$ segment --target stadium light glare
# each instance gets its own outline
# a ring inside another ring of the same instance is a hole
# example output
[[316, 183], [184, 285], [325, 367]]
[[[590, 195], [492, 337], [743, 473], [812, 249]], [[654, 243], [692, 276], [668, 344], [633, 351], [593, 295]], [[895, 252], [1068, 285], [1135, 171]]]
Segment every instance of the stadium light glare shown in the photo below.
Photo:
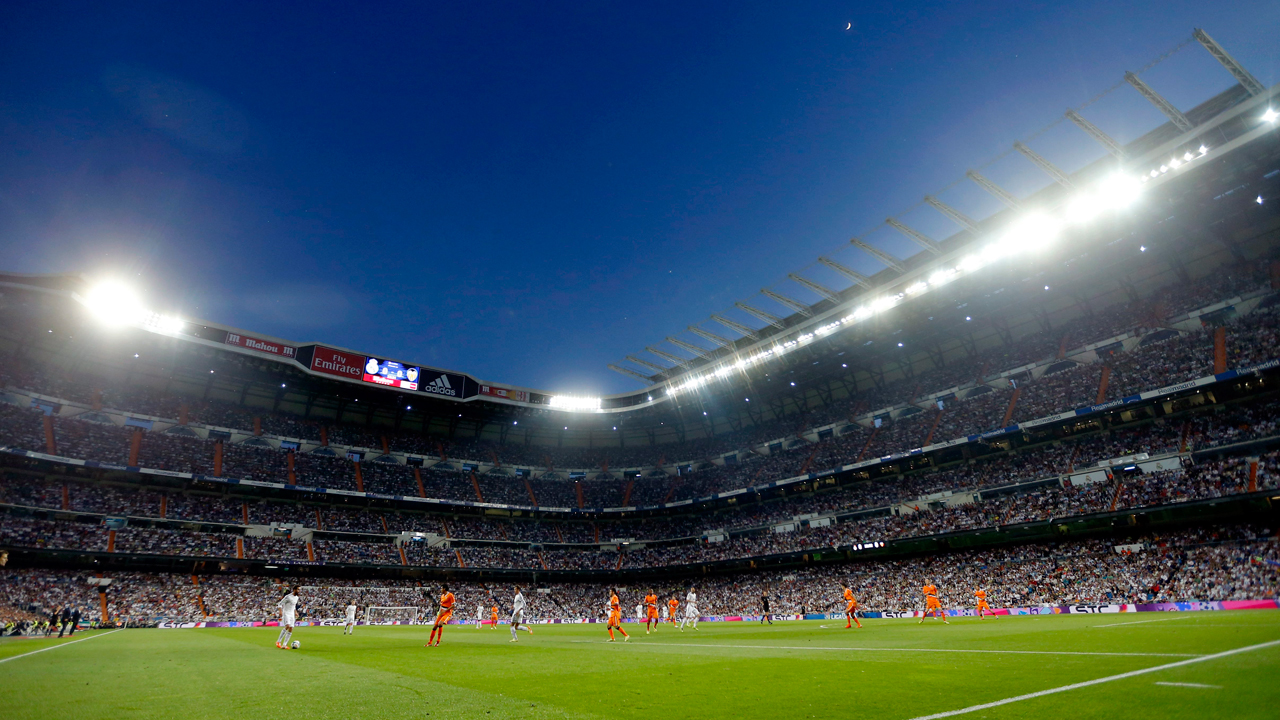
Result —
[[916, 295], [928, 289], [929, 285], [925, 282], [916, 282], [906, 288], [905, 292], [909, 295]]
[[90, 288], [84, 297], [84, 303], [90, 313], [105, 325], [116, 327], [138, 323], [146, 317], [146, 311], [138, 294], [130, 287], [116, 281], [105, 281]]
[[1096, 195], [1090, 192], [1082, 192], [1073, 197], [1067, 204], [1064, 210], [1064, 221], [1071, 223], [1088, 223], [1097, 217], [1103, 210], [1103, 201]]
[[552, 396], [548, 402], [551, 407], [556, 409], [574, 411], [599, 410], [601, 406], [601, 399], [597, 397], [569, 396]]
[[1101, 182], [1098, 189], [1098, 197], [1104, 201], [1107, 209], [1123, 209], [1131, 205], [1138, 200], [1142, 192], [1142, 185], [1134, 178], [1121, 173], [1114, 173]]
[[1057, 240], [1061, 233], [1062, 227], [1061, 222], [1045, 214], [1036, 212], [1024, 216], [1015, 221], [1001, 239], [1002, 249], [1011, 254], [1021, 250], [1039, 251], [1045, 248]]
[[1262, 121], [1275, 123], [1280, 116], [1280, 114], [1274, 108], [1268, 107], [1267, 111], [1262, 116]]

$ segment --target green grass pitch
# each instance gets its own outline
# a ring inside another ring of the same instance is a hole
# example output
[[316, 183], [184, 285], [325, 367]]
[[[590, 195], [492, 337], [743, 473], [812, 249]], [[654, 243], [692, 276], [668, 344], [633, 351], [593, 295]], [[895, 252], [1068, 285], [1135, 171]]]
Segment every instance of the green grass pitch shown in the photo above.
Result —
[[66, 718], [261, 718], [307, 720], [334, 718], [883, 718], [908, 720], [1245, 648], [1250, 650], [978, 709], [955, 717], [982, 718], [1275, 718], [1280, 715], [1280, 611], [1161, 613], [953, 619], [951, 625], [895, 619], [864, 621], [864, 630], [844, 630], [842, 622], [708, 623], [682, 633], [667, 626], [650, 636], [630, 624], [631, 642], [607, 644], [603, 625], [545, 625], [509, 644], [509, 631], [449, 626], [441, 648], [423, 648], [429, 627], [360, 627], [354, 636], [342, 636], [340, 628], [298, 628], [301, 651], [275, 649], [276, 629], [131, 630], [77, 634], [75, 641], [7, 639], [0, 641], [1, 716], [8, 720]]

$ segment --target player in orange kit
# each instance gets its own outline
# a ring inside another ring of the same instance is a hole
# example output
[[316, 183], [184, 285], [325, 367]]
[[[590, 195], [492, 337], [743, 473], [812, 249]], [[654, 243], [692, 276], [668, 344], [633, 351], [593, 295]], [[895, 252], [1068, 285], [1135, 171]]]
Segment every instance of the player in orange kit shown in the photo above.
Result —
[[615, 627], [624, 637], [624, 642], [629, 641], [629, 636], [621, 626], [621, 611], [619, 599], [615, 590], [611, 592], [609, 604], [609, 614], [607, 628], [610, 638], [609, 642], [615, 642], [613, 631]]
[[984, 589], [980, 588], [975, 591], [976, 605], [976, 609], [980, 619], [985, 619], [985, 613], [989, 613], [995, 618], [997, 616], [991, 609], [986, 600], [987, 594]]
[[847, 617], [846, 629], [851, 628], [852, 624], [856, 624], [860, 630], [862, 627], [857, 616], [858, 604], [850, 586], [843, 586], [843, 597], [847, 604], [846, 605], [845, 613]]
[[674, 596], [672, 596], [667, 603], [669, 612], [669, 620], [673, 626], [677, 626], [677, 609], [680, 603], [680, 601]]
[[457, 598], [451, 593], [446, 584], [442, 588], [443, 592], [439, 602], [439, 610], [428, 642], [425, 647], [438, 646], [442, 638], [444, 626], [449, 622], [452, 616], [452, 611]]
[[922, 624], [924, 620], [932, 613], [946, 624], [950, 624], [943, 615], [941, 605], [938, 596], [938, 590], [934, 584], [930, 583], [922, 586], [922, 592], [924, 595], [926, 603], [926, 610], [919, 622]]
[[658, 605], [657, 607], [658, 598], [651, 587], [649, 593], [645, 596], [644, 601], [646, 616], [646, 634], [651, 633], [651, 626], [654, 631], [660, 623], [658, 616]]
[[491, 629], [497, 630], [499, 612], [498, 611], [498, 606], [494, 605], [491, 608]]

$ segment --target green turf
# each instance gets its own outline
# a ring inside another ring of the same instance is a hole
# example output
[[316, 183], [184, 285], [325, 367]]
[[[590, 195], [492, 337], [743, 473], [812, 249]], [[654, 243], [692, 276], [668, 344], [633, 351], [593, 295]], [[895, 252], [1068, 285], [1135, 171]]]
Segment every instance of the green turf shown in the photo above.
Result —
[[[703, 623], [698, 633], [665, 628], [650, 637], [632, 630], [632, 642], [608, 645], [601, 625], [540, 626], [511, 645], [508, 631], [451, 626], [440, 648], [424, 649], [426, 627], [361, 627], [353, 637], [343, 637], [340, 628], [298, 628], [299, 652], [275, 649], [276, 629], [125, 630], [24, 657], [19, 654], [58, 644], [53, 640], [5, 640], [0, 649], [0, 674], [5, 718], [297, 718], [575, 717], [594, 718], [914, 718], [1280, 639], [1280, 611], [1212, 613], [1005, 617], [995, 620], [955, 619], [950, 626], [904, 620], [870, 620], [863, 630], [844, 631], [841, 622], [785, 622], [770, 627], [741, 623]], [[1280, 707], [1280, 645], [976, 711], [961, 718], [1117, 718], [1276, 718]], [[1157, 682], [1199, 683], [1217, 688], [1161, 686]]]

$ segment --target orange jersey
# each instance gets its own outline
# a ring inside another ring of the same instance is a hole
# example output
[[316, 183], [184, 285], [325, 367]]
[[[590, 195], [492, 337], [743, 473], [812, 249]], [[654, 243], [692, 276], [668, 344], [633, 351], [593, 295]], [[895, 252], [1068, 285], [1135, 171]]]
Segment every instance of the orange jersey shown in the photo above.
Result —
[[975, 592], [975, 597], [981, 601], [985, 601], [987, 595], [985, 590], [980, 589]]
[[667, 602], [671, 614], [674, 615], [675, 612], [679, 604], [680, 604], [678, 600], [673, 598]]
[[620, 612], [620, 604], [618, 596], [615, 594], [610, 597], [610, 607], [612, 611], [616, 613]]
[[856, 602], [852, 590], [847, 587], [844, 591], [843, 596], [846, 601], [851, 603]]
[[931, 584], [922, 587], [922, 591], [926, 598], [931, 597], [937, 598], [936, 597], [938, 593], [937, 587]]
[[491, 608], [491, 613], [492, 617], [497, 617], [499, 613], [498, 608], [495, 606]]
[[644, 601], [645, 605], [650, 608], [656, 608], [658, 599], [654, 594], [650, 594], [645, 596]]
[[454, 605], [456, 600], [454, 595], [450, 592], [445, 592], [440, 599], [440, 605], [443, 610], [451, 610]]

